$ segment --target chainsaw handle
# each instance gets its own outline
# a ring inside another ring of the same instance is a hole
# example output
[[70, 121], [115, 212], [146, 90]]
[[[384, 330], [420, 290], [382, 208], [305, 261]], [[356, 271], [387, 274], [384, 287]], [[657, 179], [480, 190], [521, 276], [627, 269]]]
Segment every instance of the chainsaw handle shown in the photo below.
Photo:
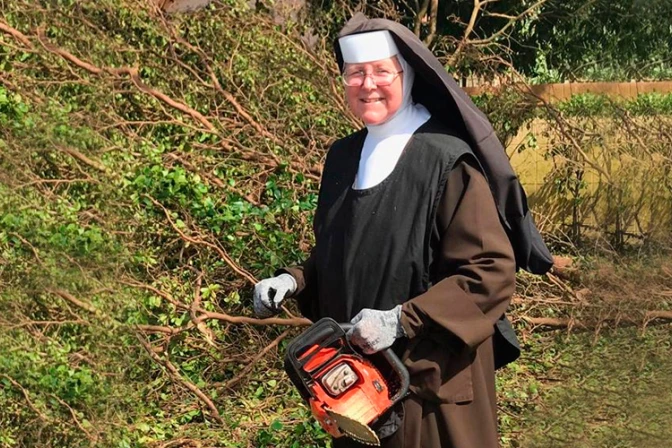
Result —
[[287, 352], [291, 359], [295, 362], [297, 367], [303, 367], [317, 352], [301, 357], [303, 351], [307, 348], [316, 345], [323, 347], [329, 346], [340, 339], [346, 337], [339, 324], [328, 318], [321, 320], [321, 324], [312, 326], [302, 334], [292, 341], [287, 348]]
[[[402, 398], [407, 395], [410, 384], [410, 377], [408, 371], [394, 351], [390, 347], [378, 353], [383, 356], [394, 372], [399, 378], [400, 382], [400, 386], [399, 390], [395, 396], [391, 398], [393, 403], [397, 403]], [[355, 324], [349, 323], [339, 323], [340, 326], [345, 333], [351, 330]]]
[[339, 323], [339, 325], [345, 333], [346, 333], [351, 330], [354, 326], [354, 324], [347, 322], [349, 323]]

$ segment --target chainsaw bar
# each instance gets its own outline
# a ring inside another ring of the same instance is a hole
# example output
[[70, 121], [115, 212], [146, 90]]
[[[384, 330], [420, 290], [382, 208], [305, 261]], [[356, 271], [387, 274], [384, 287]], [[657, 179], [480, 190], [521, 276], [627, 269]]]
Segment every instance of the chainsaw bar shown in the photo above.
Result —
[[326, 413], [335, 421], [338, 426], [339, 430], [347, 436], [363, 444], [374, 446], [380, 446], [380, 440], [374, 431], [367, 425], [363, 423], [329, 409], [326, 409]]

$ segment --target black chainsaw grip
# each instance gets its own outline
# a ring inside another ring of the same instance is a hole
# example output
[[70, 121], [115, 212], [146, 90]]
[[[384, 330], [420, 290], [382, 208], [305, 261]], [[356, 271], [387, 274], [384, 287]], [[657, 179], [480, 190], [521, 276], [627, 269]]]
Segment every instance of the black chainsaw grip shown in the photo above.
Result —
[[381, 352], [381, 354], [389, 364], [394, 372], [399, 376], [400, 386], [398, 391], [392, 399], [393, 403], [397, 403], [401, 399], [408, 393], [410, 382], [410, 377], [408, 371], [401, 361], [391, 348], [389, 348]]
[[325, 318], [318, 322], [320, 325], [314, 325], [300, 335], [289, 344], [287, 351], [290, 358], [300, 366], [306, 363], [316, 352], [306, 357], [299, 361], [303, 350], [310, 348], [312, 346], [317, 345], [321, 347], [325, 347], [344, 337], [343, 329], [333, 319]]
[[[398, 376], [400, 382], [400, 386], [398, 391], [392, 399], [394, 404], [407, 395], [410, 384], [410, 377], [408, 371], [391, 347], [380, 352], [392, 369], [394, 373]], [[346, 334], [355, 325], [351, 323], [339, 323], [342, 329]]]

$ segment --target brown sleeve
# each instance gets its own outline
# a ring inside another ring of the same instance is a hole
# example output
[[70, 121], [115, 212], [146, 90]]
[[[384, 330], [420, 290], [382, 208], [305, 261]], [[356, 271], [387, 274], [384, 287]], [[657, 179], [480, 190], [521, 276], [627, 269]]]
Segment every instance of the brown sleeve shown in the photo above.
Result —
[[313, 249], [307, 259], [300, 265], [280, 268], [275, 273], [276, 276], [283, 273], [287, 273], [293, 276], [297, 284], [297, 288], [289, 297], [295, 297], [301, 294], [306, 288], [306, 284], [310, 285], [314, 272], [314, 256], [315, 250]]
[[431, 287], [427, 292], [408, 301], [402, 307], [401, 323], [409, 338], [414, 337], [431, 327], [448, 330], [472, 350], [493, 334], [495, 321], [505, 312], [515, 288], [515, 263], [513, 249], [499, 219], [494, 200], [486, 180], [479, 170], [461, 160], [449, 174], [444, 193], [438, 206], [437, 223], [440, 240], [440, 249], [438, 271], [443, 279]]
[[287, 273], [293, 276], [297, 284], [297, 289], [289, 296], [296, 298], [302, 315], [308, 319], [315, 320], [316, 294], [316, 289], [315, 248], [313, 248], [308, 258], [300, 265], [289, 267], [285, 267], [278, 269], [275, 273], [276, 276], [282, 273]]

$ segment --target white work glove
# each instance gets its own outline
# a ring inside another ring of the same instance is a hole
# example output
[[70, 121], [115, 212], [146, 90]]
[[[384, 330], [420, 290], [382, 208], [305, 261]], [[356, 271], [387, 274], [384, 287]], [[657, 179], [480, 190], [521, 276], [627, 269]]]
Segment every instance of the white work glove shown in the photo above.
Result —
[[297, 289], [297, 283], [293, 276], [284, 272], [280, 276], [264, 279], [255, 285], [253, 296], [254, 302], [254, 309], [255, 315], [259, 318], [267, 318], [280, 313], [280, 305], [287, 295], [291, 294]]
[[385, 311], [370, 309], [362, 309], [350, 322], [355, 326], [347, 332], [347, 336], [351, 342], [361, 348], [365, 354], [371, 354], [385, 349], [391, 346], [397, 338], [406, 336], [405, 332], [400, 322], [401, 312], [401, 304], [391, 310]]

